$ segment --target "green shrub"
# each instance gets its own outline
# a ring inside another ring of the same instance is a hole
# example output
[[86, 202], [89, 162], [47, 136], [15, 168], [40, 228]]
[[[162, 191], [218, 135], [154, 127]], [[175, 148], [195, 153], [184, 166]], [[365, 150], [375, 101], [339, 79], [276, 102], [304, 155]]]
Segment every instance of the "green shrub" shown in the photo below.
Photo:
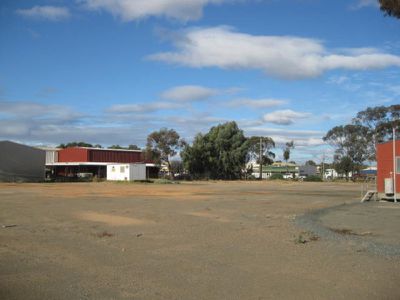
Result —
[[269, 179], [272, 180], [283, 180], [284, 178], [282, 174], [274, 174], [272, 175], [271, 175]]
[[310, 175], [312, 176], [307, 176], [304, 180], [304, 181], [311, 182], [322, 182], [322, 181], [321, 177], [314, 175]]

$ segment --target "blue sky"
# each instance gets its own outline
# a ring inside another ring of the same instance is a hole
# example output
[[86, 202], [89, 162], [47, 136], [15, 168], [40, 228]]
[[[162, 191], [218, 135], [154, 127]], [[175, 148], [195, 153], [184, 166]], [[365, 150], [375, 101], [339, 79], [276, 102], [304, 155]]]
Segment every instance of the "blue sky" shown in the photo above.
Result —
[[321, 137], [333, 126], [347, 123], [359, 111], [371, 106], [396, 104], [400, 95], [400, 20], [384, 17], [375, 0], [162, 0], [36, 0], [5, 1], [0, 2], [0, 138], [31, 144], [55, 145], [64, 142], [79, 140], [106, 145], [116, 144], [144, 146], [147, 134], [162, 127], [174, 128], [184, 138], [190, 142], [197, 132], [206, 132], [211, 126], [234, 119], [247, 135], [264, 135], [273, 137], [279, 146], [275, 152], [281, 157], [280, 145], [293, 139], [296, 145], [292, 158], [300, 162], [310, 159], [320, 161], [324, 152], [328, 158], [333, 149], [323, 144]]

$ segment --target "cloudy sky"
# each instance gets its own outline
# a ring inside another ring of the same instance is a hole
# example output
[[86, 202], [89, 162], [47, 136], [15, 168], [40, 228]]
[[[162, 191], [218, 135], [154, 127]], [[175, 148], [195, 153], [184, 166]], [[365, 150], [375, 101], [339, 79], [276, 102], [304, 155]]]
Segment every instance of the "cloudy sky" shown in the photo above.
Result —
[[[399, 104], [400, 89], [400, 20], [383, 16], [375, 0], [100, 0], [3, 0], [0, 4], [0, 138], [31, 144], [53, 145], [79, 140], [106, 145], [116, 144], [144, 146], [147, 134], [162, 127], [174, 128], [186, 140], [191, 141], [197, 132], [206, 132], [211, 126], [234, 119], [247, 135], [264, 135], [273, 137], [278, 145], [291, 140], [295, 141], [294, 159], [300, 162], [310, 159], [320, 161], [324, 153], [329, 157], [332, 151], [320, 138], [332, 127], [349, 122], [357, 112], [370, 106]], [[275, 149], [279, 159], [283, 150]]]

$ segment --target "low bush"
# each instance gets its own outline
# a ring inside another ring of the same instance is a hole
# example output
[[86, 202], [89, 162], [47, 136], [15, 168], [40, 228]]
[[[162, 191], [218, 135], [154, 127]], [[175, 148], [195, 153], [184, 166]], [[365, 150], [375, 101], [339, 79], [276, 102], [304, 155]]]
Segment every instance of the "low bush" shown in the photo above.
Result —
[[274, 174], [272, 175], [271, 175], [269, 179], [272, 180], [283, 180], [284, 178], [282, 174]]
[[311, 182], [322, 182], [322, 181], [321, 177], [314, 175], [310, 176], [307, 176], [304, 180], [304, 181]]

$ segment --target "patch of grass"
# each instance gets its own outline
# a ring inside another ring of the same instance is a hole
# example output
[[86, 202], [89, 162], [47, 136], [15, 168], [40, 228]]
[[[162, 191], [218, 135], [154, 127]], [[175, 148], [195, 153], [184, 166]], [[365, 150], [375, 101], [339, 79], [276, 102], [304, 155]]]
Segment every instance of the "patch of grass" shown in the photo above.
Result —
[[104, 231], [100, 233], [97, 233], [96, 235], [97, 237], [102, 238], [107, 237], [111, 237], [115, 235], [112, 233], [106, 232], [108, 231]]
[[303, 180], [306, 182], [322, 182], [322, 180], [320, 176], [312, 175], [313, 176], [308, 176]]
[[359, 233], [355, 232], [350, 229], [342, 228], [344, 229], [328, 228], [332, 231], [338, 234], [345, 235], [363, 236], [373, 235], [372, 234], [371, 232], [365, 232]]
[[320, 240], [320, 237], [312, 232], [308, 231], [304, 232], [301, 232], [296, 238], [294, 242], [297, 244], [305, 244], [309, 242], [316, 241]]
[[283, 180], [284, 178], [282, 174], [274, 174], [270, 176], [269, 179], [272, 180]]
[[137, 184], [146, 183], [144, 184], [149, 183], [154, 183], [154, 181], [152, 180], [136, 180], [130, 181], [124, 180], [121, 180], [117, 181], [112, 181], [113, 183], [122, 184]]
[[300, 233], [296, 239], [295, 238], [295, 243], [298, 244], [304, 244], [308, 242], [308, 240], [301, 234]]
[[180, 182], [179, 181], [175, 181], [167, 179], [155, 179], [154, 182], [156, 184], [180, 184]]

